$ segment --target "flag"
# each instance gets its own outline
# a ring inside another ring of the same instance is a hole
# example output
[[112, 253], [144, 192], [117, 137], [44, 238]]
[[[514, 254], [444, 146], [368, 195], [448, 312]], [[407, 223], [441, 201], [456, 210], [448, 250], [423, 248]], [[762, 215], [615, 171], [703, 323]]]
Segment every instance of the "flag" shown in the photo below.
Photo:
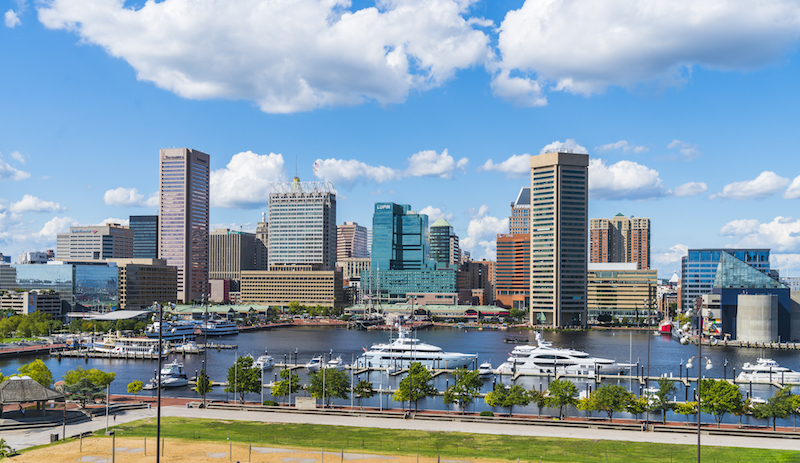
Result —
[[314, 166], [314, 172], [316, 173], [318, 170], [320, 166], [319, 162], [317, 161], [315, 161]]

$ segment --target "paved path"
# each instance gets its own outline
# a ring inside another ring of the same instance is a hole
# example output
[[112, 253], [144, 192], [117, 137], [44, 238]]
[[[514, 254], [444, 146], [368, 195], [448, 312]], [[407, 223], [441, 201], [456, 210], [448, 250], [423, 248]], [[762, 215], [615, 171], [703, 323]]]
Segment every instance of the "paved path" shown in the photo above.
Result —
[[[177, 406], [162, 407], [162, 417], [204, 418], [279, 423], [298, 423], [428, 431], [446, 431], [485, 434], [570, 438], [696, 445], [696, 434], [662, 433], [543, 426], [490, 423], [448, 422], [417, 420], [405, 420], [370, 417], [353, 417], [337, 415], [309, 415], [296, 413], [260, 412], [210, 409], [189, 409]], [[798, 441], [787, 439], [729, 436], [704, 436], [702, 440], [703, 446], [717, 446], [791, 450], [798, 450]], [[5, 432], [4, 437], [11, 447], [18, 450], [32, 446], [49, 443], [50, 433], [58, 433], [61, 438], [61, 426], [42, 430]], [[67, 426], [66, 435], [71, 436], [84, 432], [104, 430], [106, 422], [105, 417], [98, 417], [91, 421]], [[156, 409], [128, 410], [117, 415], [116, 425], [140, 419], [156, 417]], [[116, 423], [111, 419], [112, 426]]]

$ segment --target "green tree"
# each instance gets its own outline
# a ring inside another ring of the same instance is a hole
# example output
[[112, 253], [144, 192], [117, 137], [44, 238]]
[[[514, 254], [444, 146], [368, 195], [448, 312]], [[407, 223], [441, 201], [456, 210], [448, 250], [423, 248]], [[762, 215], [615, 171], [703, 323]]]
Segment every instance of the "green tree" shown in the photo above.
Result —
[[64, 376], [65, 385], [72, 385], [78, 383], [81, 379], [86, 378], [96, 385], [104, 388], [112, 382], [115, 378], [115, 372], [104, 372], [97, 369], [85, 370], [79, 366], [78, 368], [68, 371]]
[[127, 392], [134, 395], [135, 396], [142, 390], [143, 386], [143, 382], [139, 380], [134, 380], [127, 385]]
[[398, 388], [395, 392], [392, 397], [394, 401], [405, 401], [414, 402], [414, 410], [417, 411], [418, 400], [433, 395], [437, 392], [432, 383], [432, 377], [429, 371], [419, 362], [413, 362], [409, 367], [406, 377], [401, 380]]
[[639, 415], [650, 409], [651, 409], [651, 400], [653, 399], [648, 399], [648, 397], [636, 397], [632, 395], [629, 401], [625, 405], [624, 410], [634, 415], [638, 419]]
[[624, 409], [633, 398], [633, 395], [620, 385], [601, 385], [589, 395], [587, 405], [592, 410], [606, 413], [610, 421], [613, 422], [613, 414]]
[[212, 382], [206, 373], [205, 369], [201, 369], [199, 373], [196, 381], [195, 392], [201, 395], [207, 394], [213, 392], [212, 387]]
[[224, 391], [238, 394], [243, 402], [246, 393], [261, 393], [261, 370], [253, 365], [254, 360], [250, 355], [237, 358], [235, 363], [228, 370], [227, 380], [228, 384]]
[[79, 401], [81, 408], [85, 407], [87, 402], [96, 400], [96, 399], [105, 397], [105, 387], [94, 383], [87, 377], [82, 377], [74, 383], [69, 384], [65, 384], [64, 389], [65, 393], [70, 399]]
[[525, 406], [529, 404], [532, 399], [530, 394], [521, 385], [511, 385], [503, 399], [502, 406], [509, 408], [509, 416], [513, 416], [513, 406]]
[[498, 407], [502, 407], [504, 401], [507, 394], [507, 389], [503, 383], [497, 382], [494, 386], [492, 391], [486, 394], [484, 400], [486, 404], [493, 408]]
[[756, 417], [760, 419], [772, 419], [773, 429], [776, 430], [776, 421], [778, 418], [785, 419], [792, 413], [792, 408], [791, 387], [786, 386], [778, 391], [765, 403], [758, 404], [753, 407], [753, 412]]
[[701, 412], [712, 414], [717, 422], [719, 428], [724, 415], [728, 413], [734, 413], [743, 407], [743, 398], [738, 386], [723, 380], [707, 379], [702, 379], [700, 386], [700, 406]]
[[800, 416], [800, 395], [791, 395], [790, 398], [790, 402], [791, 412], [793, 416], [793, 427], [796, 431], [796, 419], [799, 414]]
[[683, 403], [676, 403], [674, 409], [677, 414], [685, 415], [688, 423], [689, 415], [693, 415], [697, 413], [697, 402], [687, 402]]
[[279, 375], [282, 380], [275, 382], [274, 386], [271, 391], [273, 396], [283, 396], [284, 404], [286, 400], [286, 396], [298, 392], [300, 388], [300, 379], [298, 375], [292, 373], [292, 371], [288, 369], [281, 370]]
[[551, 381], [548, 390], [548, 394], [546, 402], [548, 406], [559, 409], [559, 419], [564, 419], [563, 408], [566, 406], [577, 404], [577, 400], [575, 397], [578, 393], [577, 389], [574, 383], [568, 380], [562, 379]]
[[547, 398], [545, 393], [534, 388], [528, 391], [528, 394], [530, 399], [530, 403], [536, 403], [537, 407], [538, 414], [541, 415], [542, 408], [546, 406]]
[[48, 367], [44, 363], [41, 359], [36, 359], [34, 361], [19, 367], [18, 370], [20, 376], [28, 376], [43, 386], [47, 387], [51, 387], [54, 383], [52, 374]]
[[329, 406], [331, 398], [339, 398], [346, 399], [351, 385], [350, 379], [345, 371], [332, 368], [324, 368], [311, 374], [309, 378], [309, 383], [307, 387], [307, 392], [313, 397], [317, 399], [325, 398], [325, 406]]
[[654, 409], [662, 411], [662, 423], [666, 425], [666, 417], [667, 411], [673, 408], [673, 404], [670, 400], [670, 396], [673, 396], [677, 390], [674, 380], [669, 379], [665, 377], [662, 377], [658, 379], [659, 390], [652, 397], [652, 404]]
[[362, 408], [362, 398], [371, 398], [375, 393], [372, 383], [366, 380], [359, 380], [354, 386], [353, 391], [354, 395], [358, 398], [359, 402], [359, 407]]
[[443, 400], [445, 404], [460, 403], [463, 413], [479, 394], [480, 389], [482, 385], [482, 381], [477, 370], [468, 370], [464, 368], [455, 369], [454, 376], [454, 384], [450, 386], [445, 390]]

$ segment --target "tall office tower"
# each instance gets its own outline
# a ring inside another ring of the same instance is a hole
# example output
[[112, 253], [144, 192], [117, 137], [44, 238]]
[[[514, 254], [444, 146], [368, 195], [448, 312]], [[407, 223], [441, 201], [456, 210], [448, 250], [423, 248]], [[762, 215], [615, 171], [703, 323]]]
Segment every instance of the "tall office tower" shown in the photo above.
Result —
[[210, 160], [209, 155], [196, 150], [183, 148], [160, 149], [159, 216], [159, 258], [167, 261], [167, 265], [176, 267], [178, 272], [177, 300], [186, 303], [201, 299], [203, 294], [208, 293], [209, 241], [209, 186]]
[[497, 258], [495, 276], [496, 299], [504, 308], [526, 309], [530, 307], [530, 247], [531, 243], [529, 234], [499, 234], [497, 238], [496, 252]]
[[158, 256], [158, 215], [142, 215], [138, 216], [129, 216], [130, 229], [134, 232], [133, 251], [133, 258], [139, 258], [156, 259]]
[[590, 263], [637, 263], [637, 269], [646, 270], [650, 268], [650, 218], [626, 217], [620, 213], [611, 219], [590, 219]]
[[430, 256], [434, 261], [445, 264], [457, 266], [460, 262], [460, 249], [458, 236], [455, 235], [452, 225], [441, 217], [430, 226]]
[[681, 276], [680, 307], [684, 310], [695, 308], [695, 299], [712, 292], [720, 261], [723, 257], [722, 253], [726, 253], [767, 275], [770, 275], [770, 249], [736, 249], [712, 248], [710, 249], [689, 249], [686, 256], [682, 257], [681, 266]]
[[361, 271], [361, 286], [366, 293], [378, 294], [381, 301], [405, 301], [407, 293], [456, 293], [456, 273], [454, 269], [445, 264], [438, 264], [430, 258], [430, 248], [428, 230], [428, 216], [411, 210], [411, 206], [392, 203], [376, 203], [373, 218], [373, 244], [370, 271]]
[[531, 157], [531, 250], [530, 323], [556, 326], [583, 325], [587, 324], [587, 269], [588, 189], [588, 155], [558, 152], [551, 152]]
[[369, 257], [371, 257], [372, 244], [373, 238], [373, 233], [372, 229], [367, 229], [367, 252]]
[[370, 256], [367, 250], [367, 229], [354, 222], [346, 222], [342, 225], [337, 225], [337, 248], [336, 246], [337, 261], [350, 258], [365, 258]]
[[246, 270], [256, 270], [256, 234], [226, 229], [214, 229], [210, 235], [209, 262], [209, 280], [231, 280], [231, 290], [238, 291], [241, 280], [241, 271]]
[[268, 223], [266, 219], [266, 214], [262, 212], [262, 220], [257, 224], [255, 245], [256, 261], [256, 270], [268, 270], [268, 242], [269, 232]]
[[96, 260], [114, 258], [133, 258], [134, 232], [130, 228], [114, 224], [107, 225], [70, 227], [70, 233], [57, 233], [57, 256], [59, 260], [84, 259]]
[[331, 182], [301, 182], [296, 176], [291, 183], [272, 184], [269, 200], [269, 270], [279, 270], [291, 266], [302, 266], [306, 269], [331, 271], [335, 269], [336, 253], [336, 192]]
[[509, 233], [513, 235], [516, 234], [526, 234], [530, 233], [530, 219], [531, 199], [530, 195], [531, 189], [528, 187], [522, 187], [515, 201], [511, 205], [511, 214], [509, 218]]

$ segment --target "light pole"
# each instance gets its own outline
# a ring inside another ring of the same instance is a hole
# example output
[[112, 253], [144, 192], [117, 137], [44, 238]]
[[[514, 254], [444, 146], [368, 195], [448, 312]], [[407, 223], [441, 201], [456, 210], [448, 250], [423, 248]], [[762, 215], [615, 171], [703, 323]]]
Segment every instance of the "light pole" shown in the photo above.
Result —
[[[711, 358], [702, 356], [702, 332], [703, 324], [702, 309], [700, 306], [696, 306], [698, 321], [698, 355], [689, 358], [686, 366], [688, 379], [688, 370], [693, 367], [693, 361], [696, 357], [699, 363], [701, 359], [706, 359], [706, 370], [710, 370], [712, 366]], [[700, 394], [701, 380], [701, 369], [698, 364], [697, 383], [695, 391], [697, 401], [697, 462], [700, 463], [701, 459], [701, 398]]]
[[157, 443], [156, 462], [160, 463], [161, 447], [160, 433], [161, 415], [161, 393], [162, 381], [161, 377], [162, 361], [163, 348], [162, 345], [163, 323], [163, 306], [156, 302], [154, 303], [158, 310], [158, 353], [157, 388]]
[[725, 358], [723, 366], [724, 372], [723, 379], [726, 380], [727, 380], [726, 371], [728, 363], [728, 360], [726, 359]]
[[201, 295], [205, 310], [204, 317], [204, 321], [201, 325], [201, 329], [204, 334], [203, 354], [204, 352], [203, 369], [203, 400], [202, 407], [206, 409], [206, 396], [207, 384], [208, 382], [206, 378], [208, 377], [206, 369], [207, 363], [207, 352], [208, 346], [207, 342], [208, 324], [208, 296], [204, 293]]

